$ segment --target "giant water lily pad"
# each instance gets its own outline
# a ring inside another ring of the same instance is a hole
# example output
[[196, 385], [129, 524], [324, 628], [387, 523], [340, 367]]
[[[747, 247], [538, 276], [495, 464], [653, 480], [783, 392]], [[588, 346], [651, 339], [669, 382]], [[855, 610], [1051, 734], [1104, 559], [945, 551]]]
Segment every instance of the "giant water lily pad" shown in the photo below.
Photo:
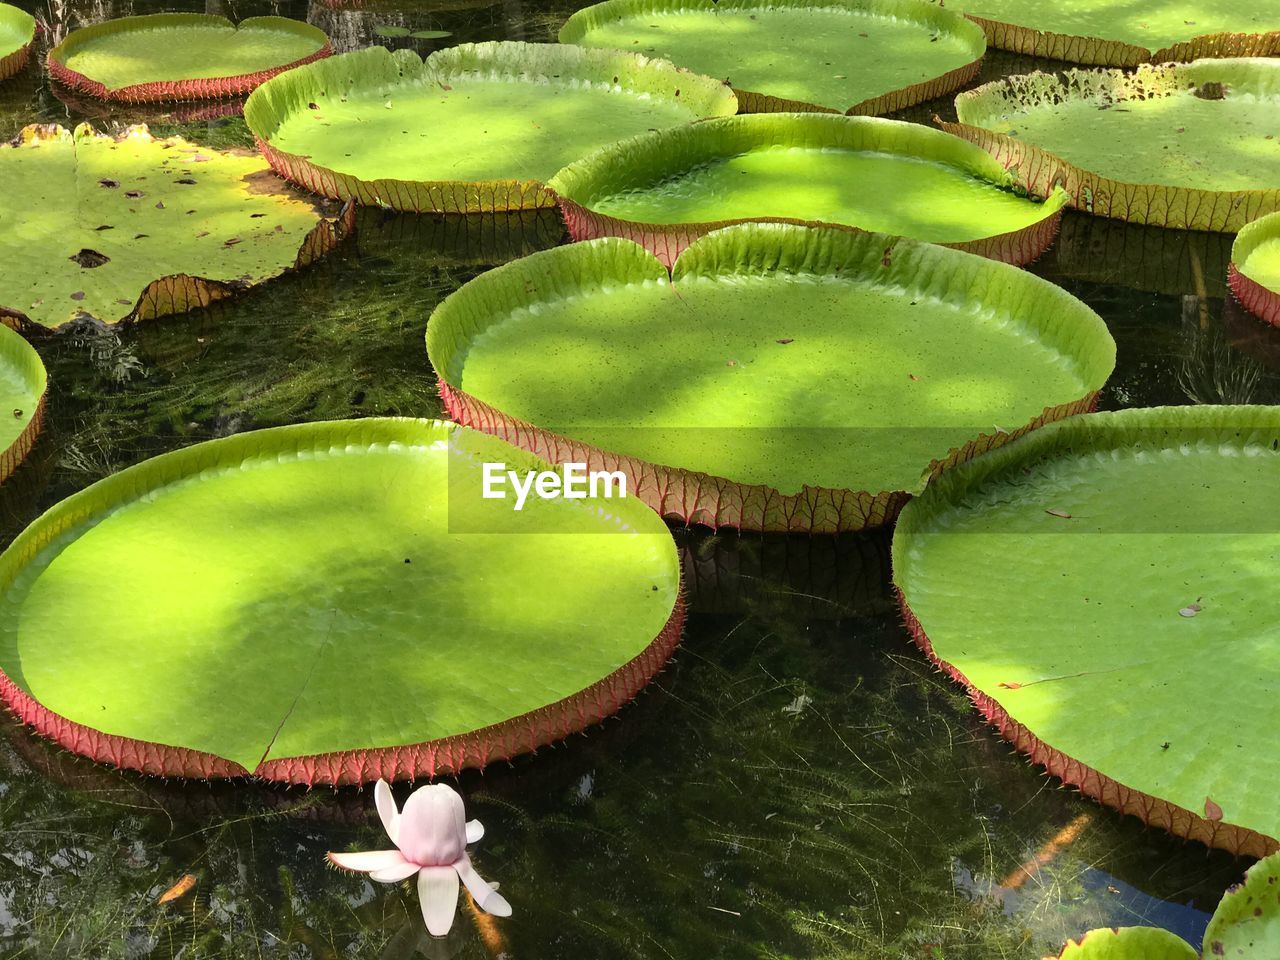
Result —
[[974, 79], [986, 48], [981, 30], [960, 15], [919, 0], [718, 0], [607, 0], [571, 15], [558, 36], [562, 43], [628, 50], [668, 58], [680, 65], [730, 82], [738, 94], [744, 112], [794, 110], [883, 114], [952, 92]]
[[0, 81], [12, 76], [26, 67], [35, 37], [36, 25], [34, 18], [27, 12], [9, 4], [0, 2]]
[[1012, 176], [981, 149], [956, 137], [918, 125], [872, 118], [811, 114], [760, 114], [722, 119], [648, 134], [604, 148], [562, 170], [551, 182], [574, 240], [617, 235], [637, 241], [669, 265], [695, 237], [735, 222], [760, 221], [842, 225], [940, 243], [1020, 264], [1036, 259], [1053, 241], [1067, 197], [1060, 189], [1044, 202], [1016, 192]]
[[1116, 70], [1072, 70], [1061, 76], [1038, 73], [1008, 78], [957, 96], [958, 123], [942, 126], [982, 146], [1038, 194], [1063, 185], [1078, 208], [1093, 214], [1164, 227], [1233, 232], [1263, 214], [1280, 207], [1280, 60], [1264, 59], [1203, 60], [1183, 65], [1143, 66], [1133, 73]]
[[950, 0], [947, 7], [961, 10], [981, 25], [991, 46], [1032, 56], [1096, 65], [1131, 67], [1146, 62], [1185, 61], [1205, 57], [1273, 56], [1280, 52], [1280, 2], [1269, 0], [1152, 0], [1141, 3], [1122, 3], [1115, 0]]
[[463, 421], [527, 446], [550, 460], [589, 462], [628, 473], [633, 491], [665, 516], [684, 522], [762, 530], [846, 531], [888, 523], [930, 470], [963, 459], [1036, 424], [1088, 408], [1114, 366], [1114, 344], [1098, 316], [1059, 288], [1008, 265], [940, 247], [878, 234], [780, 224], [745, 224], [719, 230], [694, 242], [675, 263], [673, 273], [635, 243], [611, 237], [538, 253], [473, 279], [439, 306], [428, 323], [427, 346], [448, 411]]
[[1280, 407], [1199, 407], [1138, 410], [1070, 419], [942, 475], [900, 518], [894, 541], [894, 573], [913, 632], [925, 651], [969, 689], [980, 709], [1019, 750], [1089, 796], [1172, 832], [1240, 853], [1258, 856], [1280, 848], [1280, 756], [1274, 748], [1274, 714], [1280, 706], [1280, 608], [1273, 588], [1280, 538]]
[[520, 472], [548, 466], [498, 440], [442, 422], [376, 419], [319, 423], [259, 431], [201, 444], [139, 464], [82, 491], [42, 515], [0, 558], [0, 584], [6, 600], [0, 619], [0, 694], [23, 719], [76, 753], [153, 773], [208, 777], [252, 774], [278, 781], [344, 783], [442, 774], [527, 752], [592, 724], [630, 700], [671, 654], [680, 630], [679, 563], [674, 543], [658, 517], [636, 500], [531, 499], [517, 512], [511, 500], [483, 499], [482, 464], [495, 461]]
[[1266, 216], [1246, 226], [1238, 235], [1233, 246], [1229, 274], [1229, 283], [1232, 291], [1245, 307], [1262, 319], [1280, 327], [1280, 212]]
[[7, 479], [30, 451], [42, 427], [47, 379], [45, 368], [39, 356], [23, 337], [0, 324], [0, 480]]
[[190, 13], [165, 13], [109, 20], [76, 30], [49, 52], [48, 64], [51, 77], [68, 88], [97, 98], [127, 102], [206, 99], [243, 95], [282, 71], [328, 56], [332, 51], [325, 33], [307, 23], [279, 17], [253, 17], [234, 25], [222, 16]]
[[411, 49], [392, 52], [376, 47], [332, 58], [276, 78], [254, 92], [245, 107], [245, 119], [273, 167], [288, 178], [326, 196], [418, 212], [489, 212], [554, 206], [555, 199], [543, 184], [562, 166], [607, 143], [648, 130], [736, 112], [736, 99], [724, 84], [635, 54], [547, 44], [493, 42], [461, 45], [436, 52], [423, 61]]
[[215, 151], [178, 139], [156, 140], [142, 127], [131, 128], [119, 137], [102, 136], [84, 124], [72, 134], [60, 127], [27, 127], [12, 145], [0, 148], [0, 190], [11, 202], [0, 209], [0, 315], [18, 323], [55, 327], [84, 314], [108, 323], [182, 312], [220, 300], [248, 286], [309, 263], [332, 248], [350, 226], [353, 210], [336, 222], [324, 219], [313, 204], [289, 194], [260, 157], [247, 151]]

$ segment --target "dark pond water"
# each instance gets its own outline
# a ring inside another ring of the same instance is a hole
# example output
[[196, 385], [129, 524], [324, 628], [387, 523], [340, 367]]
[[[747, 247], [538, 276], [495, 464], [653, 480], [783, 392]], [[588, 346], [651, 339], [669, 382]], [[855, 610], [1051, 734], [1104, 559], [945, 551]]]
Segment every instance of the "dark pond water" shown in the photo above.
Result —
[[[676, 660], [621, 717], [568, 743], [457, 782], [488, 833], [476, 856], [484, 876], [501, 881], [516, 915], [496, 926], [464, 911], [447, 941], [426, 941], [413, 892], [335, 873], [323, 864], [325, 849], [384, 846], [368, 794], [166, 782], [112, 772], [55, 750], [6, 719], [0, 728], [0, 956], [41, 958], [677, 958], [892, 958], [898, 960], [1038, 958], [1085, 929], [1106, 924], [1163, 924], [1197, 943], [1210, 910], [1248, 864], [1146, 829], [1060, 788], [1008, 751], [909, 643], [888, 599], [886, 537], [762, 538], [682, 533], [694, 613]], [[116, 469], [171, 448], [247, 429], [320, 418], [441, 413], [422, 341], [425, 321], [439, 299], [487, 267], [563, 240], [555, 215], [485, 222], [362, 214], [358, 238], [325, 264], [220, 309], [120, 331], [71, 329], [38, 345], [52, 373], [51, 424], [31, 460], [0, 493], [5, 542], [44, 507]], [[1276, 402], [1280, 395], [1280, 337], [1223, 302], [1229, 238], [1137, 228], [1074, 216], [1036, 272], [1065, 286], [1104, 315], [1120, 345], [1119, 368], [1103, 398], [1108, 408], [1165, 403]], [[364, 9], [335, 9], [322, 2], [161, 4], [17, 0], [62, 30], [108, 17], [164, 9], [205, 9], [238, 17], [270, 12], [308, 19], [331, 32], [340, 50], [373, 43], [377, 25], [450, 30], [457, 41], [509, 38], [549, 40], [574, 3], [509, 0], [371, 0]], [[137, 122], [213, 145], [250, 143], [240, 119], [195, 120], [59, 102], [34, 70], [0, 87], [0, 137], [33, 122]], [[197, 879], [192, 893], [161, 906], [159, 896], [188, 873]], [[987, 75], [1025, 70], [1031, 63], [994, 56]], [[103, 590], [129, 570], [103, 571]], [[1048, 863], [1027, 875], [1038, 850]], [[926, 120], [939, 104], [912, 112]]]

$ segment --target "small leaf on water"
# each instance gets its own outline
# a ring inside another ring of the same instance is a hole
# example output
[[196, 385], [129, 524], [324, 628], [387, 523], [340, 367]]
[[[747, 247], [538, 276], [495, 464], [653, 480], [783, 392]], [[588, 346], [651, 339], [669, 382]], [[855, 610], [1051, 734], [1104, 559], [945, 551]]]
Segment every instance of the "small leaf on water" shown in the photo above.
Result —
[[1221, 807], [1210, 798], [1206, 796], [1204, 807], [1206, 819], [1213, 821], [1222, 821], [1224, 813]]
[[1062, 510], [1056, 509], [1046, 509], [1045, 513], [1049, 515], [1063, 519], [1072, 519], [1072, 514]]
[[377, 36], [389, 38], [397, 38], [409, 36], [411, 31], [408, 28], [401, 26], [379, 24], [374, 26], [374, 32]]

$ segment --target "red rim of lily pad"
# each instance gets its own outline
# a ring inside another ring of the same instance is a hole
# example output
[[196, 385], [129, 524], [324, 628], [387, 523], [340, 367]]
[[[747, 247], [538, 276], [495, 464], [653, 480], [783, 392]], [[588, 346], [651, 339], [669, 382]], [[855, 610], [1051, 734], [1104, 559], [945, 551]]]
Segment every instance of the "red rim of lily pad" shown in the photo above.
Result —
[[145, 103], [220, 99], [247, 95], [267, 80], [288, 70], [331, 56], [333, 51], [329, 38], [317, 28], [303, 22], [280, 17], [254, 17], [235, 25], [237, 29], [247, 23], [277, 23], [291, 31], [312, 34], [323, 43], [314, 53], [291, 62], [246, 74], [218, 77], [145, 82], [112, 89], [66, 66], [62, 61], [79, 43], [112, 33], [158, 26], [164, 23], [181, 21], [192, 25], [204, 22], [218, 26], [231, 23], [226, 17], [201, 14], [152, 14], [110, 20], [74, 31], [48, 53], [46, 59], [50, 76], [58, 84], [72, 91], [98, 100], [128, 103]]
[[[18, 333], [10, 329], [0, 329], [0, 362], [17, 374], [29, 386], [36, 399], [29, 418], [19, 433], [0, 454], [0, 482], [7, 480], [30, 453], [42, 429], [48, 393], [46, 369], [36, 350]], [[15, 417], [26, 415], [25, 411], [15, 408], [12, 412]]]
[[[207, 779], [254, 777], [269, 781], [307, 786], [361, 784], [379, 779], [398, 780], [437, 777], [530, 753], [603, 721], [637, 696], [669, 659], [681, 638], [686, 611], [684, 592], [676, 585], [671, 610], [656, 635], [628, 660], [603, 677], [562, 698], [492, 724], [422, 742], [264, 759], [251, 770], [234, 760], [207, 751], [104, 732], [50, 710], [4, 672], [0, 670], [0, 699], [16, 716], [42, 736], [87, 759], [152, 775]], [[71, 496], [41, 515], [0, 557], [8, 590], [16, 575], [37, 561], [53, 542], [93, 526], [88, 518], [146, 500], [168, 487], [221, 469], [237, 475], [255, 457], [265, 463], [327, 459], [336, 451], [361, 449], [388, 451], [424, 445], [433, 450], [457, 442], [463, 447], [459, 455], [475, 459], [498, 454], [516, 466], [546, 468], [545, 463], [482, 434], [445, 421], [375, 418], [360, 420], [318, 422], [266, 429], [201, 443], [138, 463]], [[669, 538], [658, 519], [637, 503], [630, 516], [605, 516], [605, 526], [588, 532], [597, 535], [613, 525], [638, 533], [637, 516]], [[672, 543], [672, 568], [678, 578], [680, 565]]]

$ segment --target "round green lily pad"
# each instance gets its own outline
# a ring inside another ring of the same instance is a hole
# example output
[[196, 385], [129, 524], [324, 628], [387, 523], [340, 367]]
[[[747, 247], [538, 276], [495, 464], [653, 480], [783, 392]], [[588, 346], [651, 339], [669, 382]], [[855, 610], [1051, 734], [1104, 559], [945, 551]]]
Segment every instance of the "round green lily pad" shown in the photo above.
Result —
[[22, 336], [0, 323], [0, 481], [8, 478], [29, 452], [42, 427], [47, 381], [46, 370], [38, 354]]
[[427, 345], [446, 407], [455, 418], [520, 443], [552, 461], [585, 460], [628, 473], [633, 491], [665, 516], [686, 522], [761, 530], [848, 531], [887, 523], [930, 471], [972, 455], [1040, 422], [1088, 408], [1114, 366], [1114, 344], [1100, 317], [1061, 289], [1010, 266], [949, 249], [872, 233], [779, 224], [743, 224], [713, 232], [691, 244], [671, 271], [635, 243], [611, 237], [542, 252], [489, 272], [466, 284], [438, 307], [428, 324]]
[[1019, 264], [1035, 259], [1052, 244], [1068, 196], [1058, 189], [1044, 202], [1016, 192], [1011, 175], [981, 149], [954, 136], [919, 125], [881, 119], [808, 113], [745, 115], [659, 131], [609, 146], [561, 170], [551, 182], [574, 240], [617, 235], [637, 241], [669, 265], [695, 237], [736, 222], [763, 221], [849, 226], [949, 245]]
[[555, 200], [543, 184], [561, 167], [604, 144], [648, 130], [736, 112], [736, 99], [724, 84], [639, 55], [550, 44], [495, 42], [462, 45], [435, 52], [423, 62], [414, 51], [369, 48], [313, 64], [266, 83], [247, 100], [244, 117], [275, 170], [321, 195], [414, 212], [474, 213], [554, 206]]
[[962, 11], [982, 26], [990, 46], [1027, 55], [1085, 64], [1130, 67], [1146, 62], [1185, 61], [1205, 57], [1273, 56], [1280, 53], [1280, 3], [1275, 0], [1149, 0], [1140, 4], [1119, 3], [1112, 0], [949, 0], [947, 7]]
[[952, 92], [973, 80], [987, 47], [981, 29], [958, 14], [921, 0], [718, 0], [607, 0], [574, 13], [559, 32], [560, 43], [627, 50], [667, 58], [682, 66], [727, 81], [737, 90], [743, 111], [810, 110], [870, 115], [892, 112]]
[[1206, 407], [1141, 409], [1072, 419], [1046, 428], [941, 476], [901, 514], [893, 544], [893, 569], [910, 627], [924, 650], [969, 690], [980, 710], [1022, 751], [1085, 794], [1169, 831], [1242, 854], [1260, 856], [1280, 848], [1280, 755], [1274, 748], [1274, 715], [1280, 704], [1280, 640], [1274, 579], [1280, 545], [1280, 441], [1280, 407]]
[[993, 82], [955, 98], [959, 123], [942, 126], [982, 146], [1038, 195], [1063, 185], [1077, 207], [1095, 215], [1171, 228], [1236, 232], [1251, 220], [1280, 208], [1280, 59], [1219, 59], [1139, 68], [1133, 73], [1117, 70], [1071, 70], [1062, 76], [1038, 73]]
[[280, 17], [256, 17], [234, 24], [222, 16], [190, 13], [165, 13], [108, 20], [73, 31], [47, 55], [52, 79], [78, 92], [101, 99], [128, 102], [205, 99], [243, 95], [281, 71], [331, 55], [328, 37], [320, 29], [303, 22]]
[[227, 297], [247, 287], [308, 263], [332, 249], [354, 222], [354, 209], [330, 222], [312, 204], [289, 193], [258, 155], [246, 151], [216, 151], [176, 138], [156, 140], [140, 125], [116, 137], [102, 136], [84, 124], [72, 134], [60, 127], [26, 127], [15, 144], [0, 147], [0, 193], [14, 202], [0, 209], [0, 313], [20, 324], [55, 327], [86, 314], [108, 323], [183, 312]]
[[1177, 935], [1163, 929], [1147, 927], [1126, 927], [1113, 929], [1104, 928], [1091, 931], [1079, 940], [1068, 942], [1056, 960], [1198, 960], [1198, 953]]
[[30, 51], [35, 39], [36, 23], [33, 17], [25, 11], [12, 5], [0, 2], [0, 81], [12, 76], [25, 67], [29, 59]]
[[[483, 464], [496, 462], [521, 473], [548, 465], [491, 437], [441, 422], [376, 419], [314, 423], [254, 432], [201, 444], [141, 463], [77, 493], [42, 516], [1, 555], [0, 695], [26, 721], [77, 754], [154, 774], [209, 777], [253, 774], [274, 781], [338, 784], [439, 775], [533, 750], [610, 715], [641, 689], [677, 644], [682, 616], [676, 546], [659, 518], [635, 499], [583, 500], [530, 498], [518, 512], [510, 499], [484, 499]], [[104, 588], [104, 572], [124, 572]]]
[[1229, 273], [1229, 284], [1232, 291], [1245, 307], [1262, 319], [1280, 327], [1280, 213], [1274, 213], [1253, 222], [1240, 231], [1233, 245]]

